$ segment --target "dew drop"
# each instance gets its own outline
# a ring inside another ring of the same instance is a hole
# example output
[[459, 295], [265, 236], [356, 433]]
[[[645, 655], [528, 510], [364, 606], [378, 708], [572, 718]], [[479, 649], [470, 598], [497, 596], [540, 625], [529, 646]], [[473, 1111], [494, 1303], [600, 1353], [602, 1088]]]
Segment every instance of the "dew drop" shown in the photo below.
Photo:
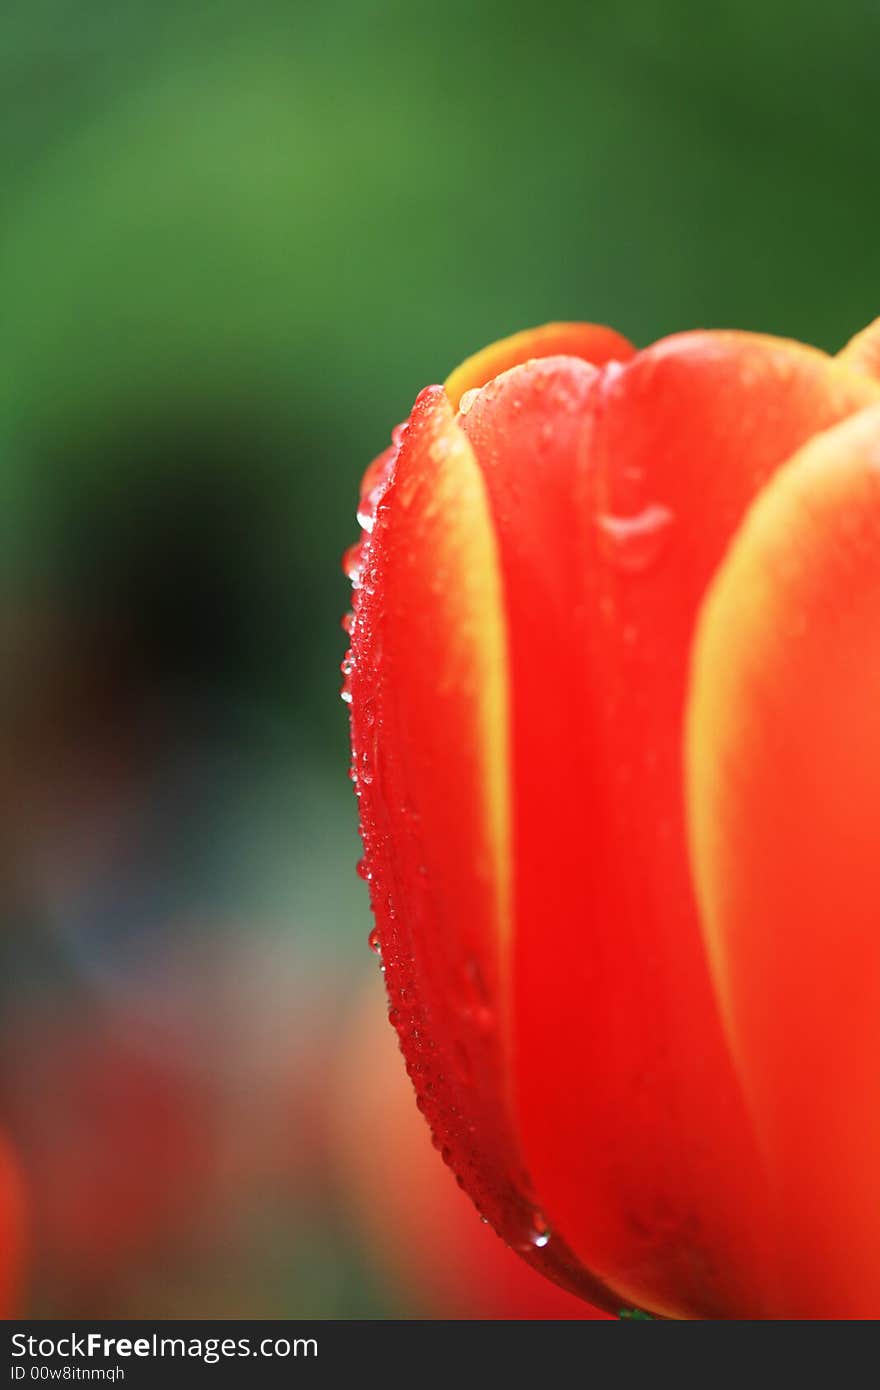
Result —
[[464, 416], [469, 412], [479, 394], [481, 388], [477, 387], [466, 391], [462, 396], [459, 403], [459, 413]]
[[362, 856], [357, 862], [356, 869], [357, 875], [364, 881], [369, 882], [372, 876], [367, 863], [366, 857]]
[[534, 1249], [544, 1249], [549, 1244], [551, 1237], [551, 1230], [543, 1215], [535, 1209], [529, 1216], [529, 1225], [524, 1237], [520, 1239], [514, 1247], [521, 1252], [527, 1253]]
[[368, 536], [373, 533], [378, 510], [387, 490], [389, 480], [383, 475], [375, 485], [367, 492], [361, 496], [357, 511], [357, 521], [363, 532]]
[[355, 588], [359, 587], [360, 581], [362, 558], [361, 544], [358, 542], [349, 547], [344, 553], [342, 559], [342, 570]]
[[376, 926], [369, 932], [368, 942], [369, 948], [373, 953], [381, 958], [381, 945], [379, 931]]
[[608, 513], [601, 514], [597, 520], [606, 556], [615, 567], [626, 573], [640, 573], [656, 562], [665, 547], [675, 514], [667, 507], [658, 503], [647, 505], [641, 512], [631, 516], [624, 516]]

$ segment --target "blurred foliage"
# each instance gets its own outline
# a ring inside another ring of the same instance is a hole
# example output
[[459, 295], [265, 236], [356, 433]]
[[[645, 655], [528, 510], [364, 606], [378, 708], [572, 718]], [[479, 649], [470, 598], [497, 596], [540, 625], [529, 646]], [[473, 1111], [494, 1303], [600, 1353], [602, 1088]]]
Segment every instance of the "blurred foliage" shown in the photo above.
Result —
[[[77, 973], [106, 1005], [107, 976], [140, 985], [143, 959], [183, 937], [191, 945], [230, 921], [235, 942], [292, 930], [335, 983], [330, 1014], [362, 959], [366, 906], [354, 878], [354, 807], [344, 779], [346, 726], [336, 695], [346, 592], [337, 557], [353, 536], [357, 479], [420, 388], [490, 339], [551, 318], [598, 318], [643, 343], [686, 326], [740, 326], [800, 337], [833, 349], [880, 310], [876, 232], [880, 202], [876, 132], [880, 5], [874, 0], [750, 0], [710, 7], [697, 0], [568, 0], [555, 4], [328, 0], [320, 7], [279, 0], [31, 0], [0, 11], [0, 622], [5, 800], [0, 821], [9, 995]], [[385, 1307], [340, 1251], [331, 1199], [313, 1223], [296, 1296], [334, 1311]]]
[[[163, 0], [36, 0], [6, 9], [0, 22], [2, 159], [0, 433], [13, 505], [3, 506], [5, 563], [57, 543], [46, 531], [46, 497], [84, 489], [113, 490], [106, 477], [186, 465], [211, 478], [212, 440], [237, 430], [242, 466], [274, 462], [272, 514], [250, 526], [250, 568], [275, 616], [276, 676], [308, 686], [309, 716], [330, 731], [338, 725], [327, 691], [344, 591], [334, 558], [351, 530], [351, 500], [358, 473], [421, 386], [491, 337], [558, 315], [609, 320], [641, 342], [690, 325], [742, 325], [837, 345], [877, 310], [876, 70], [880, 9], [872, 0], [849, 0], [833, 9], [805, 0], [706, 7], [695, 0], [530, 4], [331, 0], [319, 8], [275, 0], [182, 5]], [[150, 502], [136, 493], [136, 521], [150, 537]]]

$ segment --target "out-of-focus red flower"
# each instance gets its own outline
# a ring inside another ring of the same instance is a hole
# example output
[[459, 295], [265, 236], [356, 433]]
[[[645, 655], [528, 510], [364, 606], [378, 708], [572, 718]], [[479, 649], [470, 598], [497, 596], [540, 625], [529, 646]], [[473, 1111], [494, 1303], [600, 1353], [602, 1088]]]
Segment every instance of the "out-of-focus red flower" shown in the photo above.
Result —
[[346, 1202], [371, 1254], [418, 1312], [438, 1318], [570, 1320], [606, 1316], [538, 1275], [509, 1251], [490, 1228], [475, 1221], [472, 1205], [437, 1161], [428, 1132], [416, 1111], [395, 1040], [382, 1015], [375, 981], [371, 981], [343, 1034], [337, 1096], [334, 1152]]
[[366, 476], [359, 514], [364, 537], [346, 558], [355, 593], [346, 679], [365, 859], [392, 1014], [421, 1108], [444, 1158], [484, 1215], [533, 1265], [586, 1296], [674, 1317], [871, 1317], [880, 1310], [880, 1219], [877, 1206], [880, 979], [875, 798], [880, 776], [880, 392], [877, 326], [835, 359], [798, 343], [738, 332], [682, 333], [638, 353], [606, 329], [555, 327], [492, 347], [419, 397], [408, 422]]
[[45, 1022], [28, 1036], [21, 1028], [16, 1040], [29, 1057], [27, 1085], [15, 1092], [8, 1081], [5, 1102], [19, 1137], [34, 1202], [34, 1241], [54, 1290], [63, 1289], [73, 1313], [94, 1307], [93, 1290], [113, 1285], [128, 1262], [157, 1247], [188, 1218], [210, 1170], [211, 1135], [204, 1103], [190, 1081], [169, 1065], [149, 1057], [98, 1027]]
[[[320, 1202], [325, 1188], [326, 1150], [320, 1117], [326, 1105], [325, 1077], [330, 987], [319, 971], [310, 972], [306, 991], [300, 951], [256, 934], [246, 943], [218, 921], [214, 943], [196, 940], [196, 927], [181, 920], [179, 948], [164, 950], [161, 970], [145, 971], [97, 999], [82, 991], [75, 1009], [59, 1007], [56, 995], [4, 1013], [2, 1055], [27, 1058], [27, 1068], [9, 1066], [0, 1078], [0, 1106], [26, 1172], [33, 1229], [29, 1238], [34, 1306], [64, 1317], [131, 1316], [172, 1307], [175, 1316], [229, 1316], [283, 1295], [273, 1284], [272, 1240], [282, 1240], [276, 1227], [264, 1234], [269, 1221], [289, 1220], [292, 1233], [285, 1241], [288, 1299], [294, 1259], [302, 1262], [299, 1212]], [[296, 1018], [289, 1017], [291, 998], [297, 999]]]
[[26, 1219], [24, 1185], [18, 1160], [5, 1137], [0, 1136], [0, 1319], [11, 1319], [21, 1314], [26, 1241]]

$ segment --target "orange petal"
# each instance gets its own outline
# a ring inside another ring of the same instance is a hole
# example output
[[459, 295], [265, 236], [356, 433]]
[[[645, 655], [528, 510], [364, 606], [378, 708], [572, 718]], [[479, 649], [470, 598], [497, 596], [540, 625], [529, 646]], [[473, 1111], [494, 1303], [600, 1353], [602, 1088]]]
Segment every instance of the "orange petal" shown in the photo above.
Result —
[[855, 336], [854, 336], [838, 356], [838, 360], [853, 370], [859, 371], [876, 378], [880, 378], [880, 317]]
[[874, 384], [797, 345], [744, 334], [690, 334], [659, 344], [622, 366], [593, 371], [567, 357], [534, 362], [501, 375], [478, 394], [461, 421], [484, 472], [499, 548], [508, 623], [513, 781], [513, 990], [516, 1102], [523, 1150], [536, 1194], [552, 1227], [600, 1277], [635, 1303], [672, 1315], [756, 1315], [762, 1303], [754, 1262], [761, 1222], [760, 1176], [750, 1131], [717, 1011], [694, 903], [686, 852], [682, 778], [682, 725], [688, 655], [698, 604], [754, 492], [806, 438], [880, 394]]
[[481, 473], [442, 387], [426, 388], [417, 401], [395, 460], [384, 465], [386, 490], [373, 498], [374, 513], [354, 571], [359, 581], [348, 676], [354, 757], [365, 857], [391, 1009], [411, 1077], [441, 1153], [487, 1220], [535, 1265], [564, 1280], [560, 1250], [546, 1251], [544, 1233], [524, 1186], [509, 1105], [509, 1025], [505, 983], [510, 933], [509, 720], [505, 629], [496, 546]]
[[880, 832], [880, 408], [874, 406], [813, 441], [781, 472], [753, 506], [706, 600], [696, 640], [688, 724], [690, 828], [698, 892], [727, 1022], [770, 1172], [775, 1222], [771, 1311], [775, 1317], [874, 1318], [880, 1306], [880, 1208], [876, 1199], [880, 1156]]
[[612, 329], [599, 325], [580, 323], [550, 323], [537, 328], [523, 331], [494, 343], [462, 362], [447, 378], [445, 389], [454, 407], [458, 407], [465, 392], [482, 386], [501, 373], [530, 359], [561, 355], [573, 356], [598, 366], [610, 360], [627, 361], [633, 356], [635, 349], [626, 339]]

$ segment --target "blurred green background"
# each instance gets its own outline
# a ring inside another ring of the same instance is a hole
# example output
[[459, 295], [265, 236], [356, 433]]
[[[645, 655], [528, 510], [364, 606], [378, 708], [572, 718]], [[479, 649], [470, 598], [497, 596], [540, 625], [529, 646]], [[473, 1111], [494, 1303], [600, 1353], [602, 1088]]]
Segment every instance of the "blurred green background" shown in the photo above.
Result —
[[[872, 1], [705, 4], [683, 0], [547, 4], [328, 0], [321, 8], [283, 0], [27, 0], [0, 14], [0, 741], [4, 766], [0, 866], [3, 917], [0, 1120], [23, 1174], [30, 1235], [24, 1307], [35, 1315], [447, 1316], [455, 1303], [383, 1242], [408, 1176], [387, 1154], [381, 1193], [363, 1198], [340, 1151], [372, 1139], [340, 1140], [351, 1096], [342, 1077], [363, 991], [375, 987], [365, 894], [353, 871], [357, 850], [338, 671], [347, 594], [337, 557], [353, 537], [357, 480], [420, 389], [486, 341], [553, 317], [606, 320], [640, 343], [688, 326], [743, 326], [836, 347], [879, 311], [877, 111], [880, 5]], [[430, 1222], [412, 1238], [430, 1264]], [[387, 1126], [378, 1090], [374, 1124]]]

